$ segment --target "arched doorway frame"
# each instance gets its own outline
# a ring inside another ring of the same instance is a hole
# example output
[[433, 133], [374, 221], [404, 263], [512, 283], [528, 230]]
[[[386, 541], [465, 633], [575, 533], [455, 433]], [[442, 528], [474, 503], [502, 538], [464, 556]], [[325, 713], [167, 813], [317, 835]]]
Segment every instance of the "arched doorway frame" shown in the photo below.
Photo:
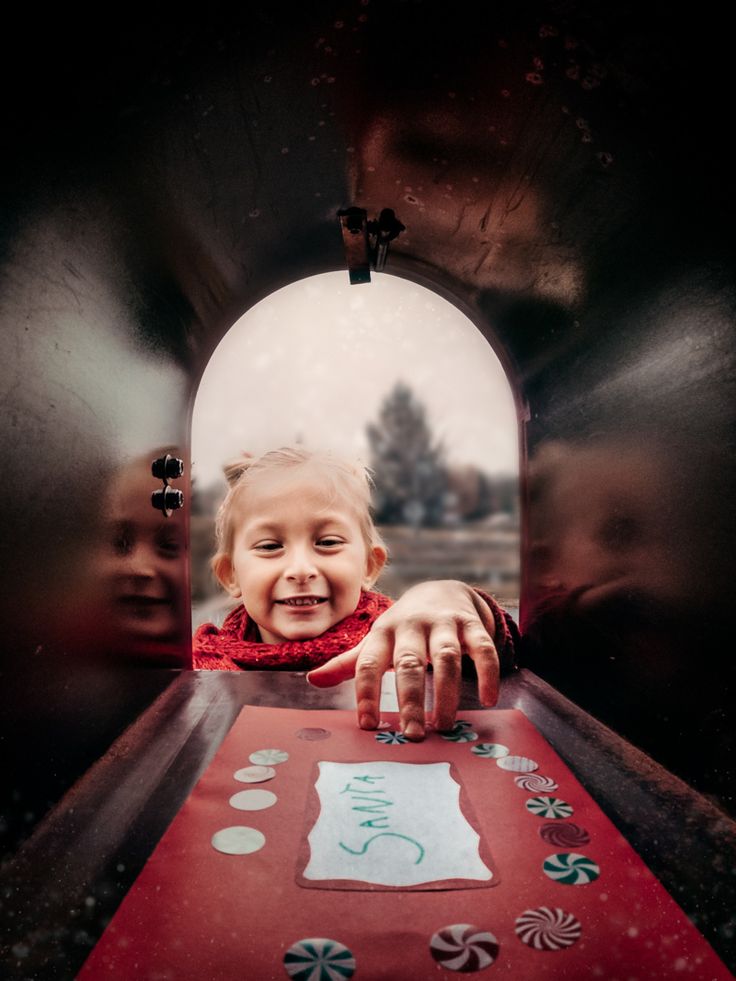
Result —
[[[526, 425], [530, 418], [529, 406], [521, 384], [519, 372], [507, 348], [503, 345], [489, 320], [480, 310], [477, 303], [478, 289], [460, 282], [442, 271], [403, 255], [391, 256], [385, 274], [420, 286], [454, 306], [478, 331], [500, 362], [516, 407], [520, 520], [520, 611], [523, 607], [529, 573], [527, 539], [527, 450]], [[250, 294], [248, 302], [233, 317], [221, 320], [230, 324], [224, 329], [210, 332], [207, 356], [200, 361], [198, 373], [193, 374], [189, 401], [187, 429], [188, 438], [187, 453], [191, 460], [192, 428], [195, 403], [202, 380], [213, 355], [228, 333], [250, 310], [282, 289], [325, 273], [342, 272], [348, 281], [348, 273], [345, 267], [328, 264], [319, 265], [310, 262], [298, 269], [290, 266], [291, 275], [282, 274], [270, 282], [270, 287], [257, 289]], [[187, 616], [191, 621], [191, 555], [188, 547], [187, 583], [189, 583]], [[369, 289], [371, 284], [360, 284], [349, 287], [353, 289]], [[189, 542], [190, 512], [187, 516], [187, 538]]]

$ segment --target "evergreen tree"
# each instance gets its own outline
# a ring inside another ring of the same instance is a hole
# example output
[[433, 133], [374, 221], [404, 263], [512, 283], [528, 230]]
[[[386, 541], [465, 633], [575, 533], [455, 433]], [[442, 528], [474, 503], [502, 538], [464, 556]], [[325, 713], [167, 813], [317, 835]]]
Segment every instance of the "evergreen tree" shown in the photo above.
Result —
[[399, 381], [382, 403], [377, 423], [368, 424], [367, 431], [376, 486], [376, 518], [379, 523], [432, 526], [441, 524], [444, 516], [447, 475], [441, 446], [433, 441], [424, 406], [416, 399], [408, 386]]

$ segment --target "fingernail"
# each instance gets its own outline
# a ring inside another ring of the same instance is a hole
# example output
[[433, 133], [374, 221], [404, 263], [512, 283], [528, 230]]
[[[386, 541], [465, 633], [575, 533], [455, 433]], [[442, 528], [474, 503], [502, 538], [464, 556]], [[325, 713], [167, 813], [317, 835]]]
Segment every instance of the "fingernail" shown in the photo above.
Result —
[[423, 738], [425, 734], [424, 726], [416, 720], [412, 720], [404, 727], [404, 735], [411, 740], [419, 740]]
[[365, 729], [375, 729], [377, 726], [377, 721], [374, 716], [368, 713], [365, 713], [360, 716], [359, 720], [359, 724], [360, 728]]

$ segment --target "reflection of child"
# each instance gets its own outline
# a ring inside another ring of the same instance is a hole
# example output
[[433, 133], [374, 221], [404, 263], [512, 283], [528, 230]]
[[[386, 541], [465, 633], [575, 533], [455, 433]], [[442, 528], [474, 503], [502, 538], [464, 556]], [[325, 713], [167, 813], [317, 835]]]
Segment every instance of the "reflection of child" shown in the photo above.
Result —
[[462, 653], [474, 660], [482, 702], [493, 705], [497, 697], [499, 658], [504, 669], [513, 666], [513, 623], [490, 596], [453, 581], [432, 582], [411, 588], [397, 603], [371, 590], [388, 556], [370, 516], [370, 483], [366, 471], [330, 455], [313, 453], [297, 448], [272, 451], [257, 459], [245, 458], [227, 468], [230, 489], [220, 509], [217, 524], [218, 551], [213, 560], [215, 575], [238, 604], [219, 630], [211, 623], [200, 626], [194, 636], [194, 668], [233, 670], [252, 668], [315, 669], [309, 679], [314, 685], [329, 686], [356, 674], [361, 726], [372, 729], [377, 724], [381, 677], [388, 668], [395, 667], [402, 720], [406, 734], [420, 739], [424, 729], [423, 709], [424, 677], [428, 660], [435, 672], [435, 722], [444, 727], [452, 724], [459, 694]]
[[177, 452], [175, 448], [168, 447], [128, 461], [115, 473], [110, 476], [92, 538], [94, 545], [75, 569], [77, 580], [68, 587], [66, 631], [74, 650], [96, 660], [104, 655], [154, 666], [183, 667], [186, 661], [184, 596], [186, 587], [184, 513], [178, 510], [168, 519], [151, 507], [151, 492], [157, 485], [151, 474], [152, 457]]

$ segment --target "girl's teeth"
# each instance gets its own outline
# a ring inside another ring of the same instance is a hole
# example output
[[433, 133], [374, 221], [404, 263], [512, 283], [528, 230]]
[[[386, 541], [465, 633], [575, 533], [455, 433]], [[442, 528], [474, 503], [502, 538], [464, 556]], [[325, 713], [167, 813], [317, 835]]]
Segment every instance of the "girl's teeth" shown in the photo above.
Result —
[[315, 598], [295, 598], [287, 600], [287, 603], [290, 605], [300, 606], [315, 605], [320, 601]]

